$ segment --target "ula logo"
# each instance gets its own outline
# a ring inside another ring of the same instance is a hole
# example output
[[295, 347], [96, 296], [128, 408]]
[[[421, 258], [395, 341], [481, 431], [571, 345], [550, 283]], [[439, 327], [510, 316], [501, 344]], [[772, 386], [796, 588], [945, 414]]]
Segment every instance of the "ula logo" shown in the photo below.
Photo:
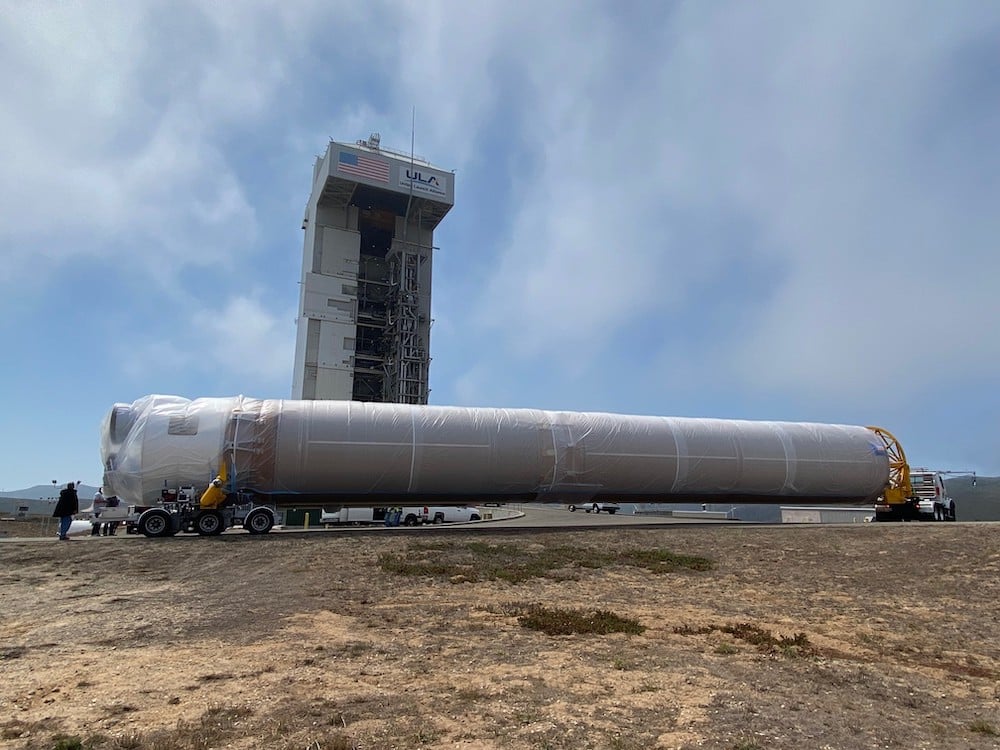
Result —
[[440, 183], [437, 177], [433, 175], [426, 177], [424, 177], [420, 171], [411, 171], [408, 167], [406, 170], [406, 175], [407, 179], [421, 183], [428, 186], [432, 186], [440, 188]]

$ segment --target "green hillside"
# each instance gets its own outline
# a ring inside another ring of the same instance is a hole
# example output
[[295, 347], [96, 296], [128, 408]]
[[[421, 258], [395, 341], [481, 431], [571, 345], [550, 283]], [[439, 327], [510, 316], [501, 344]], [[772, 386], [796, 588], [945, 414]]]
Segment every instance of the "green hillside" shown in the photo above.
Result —
[[1000, 477], [977, 477], [976, 486], [972, 486], [972, 477], [958, 477], [946, 480], [946, 487], [950, 496], [955, 500], [957, 521], [995, 521], [1000, 520]]

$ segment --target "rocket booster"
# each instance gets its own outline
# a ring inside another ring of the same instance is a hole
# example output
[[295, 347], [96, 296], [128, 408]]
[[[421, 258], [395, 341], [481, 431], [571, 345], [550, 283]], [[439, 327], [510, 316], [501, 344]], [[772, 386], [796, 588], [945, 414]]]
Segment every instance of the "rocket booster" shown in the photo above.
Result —
[[889, 459], [879, 438], [867, 427], [829, 424], [663, 417], [516, 409], [456, 407], [337, 401], [262, 400], [243, 397], [190, 399], [152, 394], [129, 404], [115, 404], [102, 426], [101, 443], [106, 489], [133, 503], [155, 502], [164, 486], [205, 488], [225, 461], [232, 488], [254, 493], [262, 500], [280, 505], [332, 502], [342, 505], [459, 504], [493, 501], [563, 501], [609, 500], [634, 502], [845, 503], [873, 502], [889, 480]]

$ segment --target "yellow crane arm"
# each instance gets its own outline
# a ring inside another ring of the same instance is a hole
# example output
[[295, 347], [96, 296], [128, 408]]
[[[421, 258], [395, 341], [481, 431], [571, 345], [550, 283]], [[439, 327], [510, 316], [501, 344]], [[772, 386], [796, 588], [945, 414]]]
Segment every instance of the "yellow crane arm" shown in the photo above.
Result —
[[889, 432], [882, 428], [870, 425], [867, 429], [871, 430], [881, 441], [889, 459], [889, 480], [883, 495], [884, 501], [891, 505], [906, 504], [913, 495], [909, 466], [902, 447], [898, 440]]
[[222, 459], [219, 473], [215, 479], [211, 482], [199, 500], [199, 505], [201, 509], [216, 509], [225, 501], [227, 494], [224, 488], [228, 475], [226, 461]]

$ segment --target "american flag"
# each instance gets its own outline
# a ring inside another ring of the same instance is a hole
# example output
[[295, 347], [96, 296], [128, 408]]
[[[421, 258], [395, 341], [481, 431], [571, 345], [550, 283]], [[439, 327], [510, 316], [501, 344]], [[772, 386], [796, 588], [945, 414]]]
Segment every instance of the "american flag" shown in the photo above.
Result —
[[376, 181], [389, 182], [389, 163], [349, 152], [339, 151], [338, 171]]

